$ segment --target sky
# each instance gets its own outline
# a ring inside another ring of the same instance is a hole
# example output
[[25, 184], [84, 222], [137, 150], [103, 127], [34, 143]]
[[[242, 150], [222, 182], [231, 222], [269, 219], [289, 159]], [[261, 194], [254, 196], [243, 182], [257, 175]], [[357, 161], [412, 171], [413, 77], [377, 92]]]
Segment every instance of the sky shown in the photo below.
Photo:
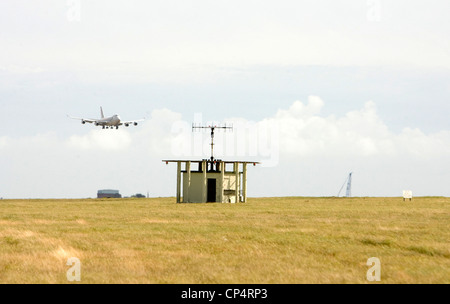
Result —
[[[76, 198], [95, 197], [98, 189], [117, 189], [126, 197], [140, 192], [155, 197], [176, 196], [176, 167], [162, 163], [163, 159], [200, 159], [209, 157], [209, 132], [192, 132], [191, 124], [233, 124], [233, 131], [216, 133], [216, 157], [221, 159], [260, 161], [261, 165], [248, 168], [248, 194], [253, 197], [274, 196], [337, 196], [349, 173], [353, 171], [352, 196], [401, 196], [403, 190], [411, 190], [414, 196], [450, 196], [450, 25], [448, 1], [393, 0], [235, 1], [194, 0], [190, 1], [96, 0], [41, 1], [5, 0], [0, 5], [0, 198]], [[146, 118], [139, 126], [103, 131], [90, 124], [83, 125], [66, 115], [98, 119], [101, 105], [106, 115], [119, 114], [123, 120]]]

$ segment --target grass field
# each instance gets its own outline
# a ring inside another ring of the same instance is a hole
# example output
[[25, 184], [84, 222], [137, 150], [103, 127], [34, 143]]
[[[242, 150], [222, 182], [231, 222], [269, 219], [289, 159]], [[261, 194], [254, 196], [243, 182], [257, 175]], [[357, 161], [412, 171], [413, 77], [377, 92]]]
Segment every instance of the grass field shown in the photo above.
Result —
[[66, 265], [68, 258], [75, 257], [81, 261], [81, 283], [367, 283], [366, 274], [369, 268], [366, 263], [371, 256], [381, 260], [381, 283], [450, 283], [450, 248], [449, 244], [450, 198], [436, 197], [421, 197], [405, 202], [400, 198], [323, 198], [289, 197], [285, 198], [255, 198], [244, 204], [176, 204], [174, 198], [134, 199], [50, 200], [0, 200], [0, 283], [68, 283], [66, 273], [70, 267]]

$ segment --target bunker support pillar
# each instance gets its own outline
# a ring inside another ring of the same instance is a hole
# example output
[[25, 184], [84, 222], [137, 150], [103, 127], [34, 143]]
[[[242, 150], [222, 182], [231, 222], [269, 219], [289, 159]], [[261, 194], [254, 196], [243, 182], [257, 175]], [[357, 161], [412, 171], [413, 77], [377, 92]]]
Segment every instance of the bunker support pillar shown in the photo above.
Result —
[[247, 163], [243, 163], [243, 178], [242, 183], [243, 195], [243, 202], [246, 203], [247, 201]]
[[183, 202], [187, 202], [186, 203], [190, 202], [190, 196], [189, 191], [191, 184], [191, 162], [189, 161], [187, 161], [186, 166], [187, 182], [187, 186], [185, 190], [183, 189], [185, 193], [185, 195], [183, 195]]
[[219, 201], [222, 202], [224, 201], [224, 192], [223, 188], [224, 184], [225, 168], [225, 163], [223, 162], [219, 162], [220, 168], [219, 166], [220, 172], [220, 188], [219, 186], [220, 192], [219, 197]]
[[176, 201], [177, 203], [181, 203], [181, 162], [178, 161], [177, 164], [177, 192]]
[[207, 163], [204, 159], [204, 161], [202, 161], [202, 171], [203, 175], [202, 192], [202, 202], [207, 202]]
[[235, 184], [235, 191], [236, 189], [235, 196], [235, 203], [239, 203], [240, 199], [239, 200], [240, 195], [239, 194], [240, 190], [239, 179], [239, 163], [237, 162], [234, 163], [234, 167], [235, 179], [236, 179]]

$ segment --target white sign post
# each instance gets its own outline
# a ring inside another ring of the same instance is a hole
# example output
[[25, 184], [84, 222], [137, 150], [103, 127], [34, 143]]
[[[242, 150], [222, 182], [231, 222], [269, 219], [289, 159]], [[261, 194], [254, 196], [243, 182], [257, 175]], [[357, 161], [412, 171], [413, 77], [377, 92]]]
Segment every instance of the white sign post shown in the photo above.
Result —
[[412, 198], [412, 191], [410, 190], [403, 190], [403, 201], [406, 201], [404, 200], [409, 199], [411, 202]]

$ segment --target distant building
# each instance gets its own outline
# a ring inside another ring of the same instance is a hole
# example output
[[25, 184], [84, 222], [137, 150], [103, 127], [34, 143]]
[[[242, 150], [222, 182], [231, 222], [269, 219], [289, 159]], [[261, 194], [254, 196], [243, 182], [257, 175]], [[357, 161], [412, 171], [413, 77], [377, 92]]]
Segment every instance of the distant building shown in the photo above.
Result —
[[138, 194], [133, 195], [130, 197], [135, 198], [144, 198], [146, 197], [142, 194], [138, 193]]
[[98, 198], [122, 198], [122, 197], [118, 190], [104, 189], [106, 190], [98, 190], [97, 197]]

